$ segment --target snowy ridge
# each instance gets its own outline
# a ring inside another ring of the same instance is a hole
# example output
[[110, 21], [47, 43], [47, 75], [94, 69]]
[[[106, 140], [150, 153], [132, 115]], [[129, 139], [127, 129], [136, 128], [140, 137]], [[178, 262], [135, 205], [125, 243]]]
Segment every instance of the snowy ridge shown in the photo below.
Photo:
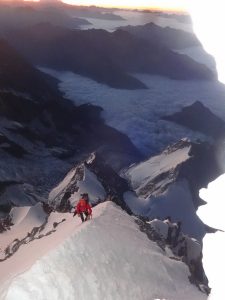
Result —
[[[134, 218], [127, 214], [110, 201], [94, 207], [93, 220], [79, 226], [81, 221], [77, 218], [73, 219], [71, 214], [64, 214], [54, 213], [50, 215], [50, 223], [58, 221], [63, 218], [67, 219], [59, 225], [54, 233], [35, 241], [20, 248], [17, 253], [8, 260], [1, 263], [1, 287], [6, 289], [1, 290], [0, 299], [4, 300], [23, 299], [29, 299], [31, 293], [40, 300], [49, 299], [72, 299], [110, 299], [140, 299], [147, 300], [162, 299], [175, 300], [206, 299], [206, 295], [202, 293], [193, 285], [189, 281], [190, 274], [188, 268], [180, 261], [172, 260], [153, 242], [149, 240], [145, 234], [140, 232]], [[8, 269], [9, 274], [13, 264], [14, 268], [7, 289], [3, 281], [2, 270]], [[28, 252], [32, 254], [33, 261], [28, 264], [25, 258]]]
[[119, 176], [112, 168], [112, 167], [105, 163], [104, 159], [99, 155], [93, 152], [86, 160], [75, 166], [55, 188], [49, 193], [49, 203], [55, 208], [60, 211], [70, 211], [71, 207], [75, 205], [79, 199], [82, 193], [88, 193], [91, 204], [95, 205], [106, 200], [106, 199], [111, 200], [120, 206], [128, 212], [131, 210], [127, 206], [123, 198], [124, 192], [128, 191], [129, 187], [127, 181]]
[[49, 195], [49, 201], [55, 205], [62, 205], [61, 201], [65, 198], [65, 194], [69, 196], [67, 199], [71, 205], [75, 205], [80, 198], [80, 195], [85, 192], [89, 194], [90, 200], [93, 205], [100, 200], [101, 201], [105, 200], [106, 196], [106, 193], [102, 185], [98, 180], [95, 174], [90, 171], [85, 165], [86, 164], [82, 164], [70, 171], [59, 185], [54, 188]]
[[[46, 254], [49, 251], [53, 249], [74, 232], [76, 228], [78, 229], [81, 222], [78, 218], [73, 219], [72, 214], [65, 213], [65, 214], [53, 212], [48, 216], [40, 203], [32, 207], [13, 208], [10, 215], [15, 224], [10, 227], [11, 228], [1, 234], [1, 239], [0, 262], [1, 266], [0, 271], [0, 287], [7, 285], [10, 281], [14, 277], [28, 269], [42, 256]], [[0, 299], [4, 299], [2, 295], [5, 290], [4, 288], [0, 289]], [[97, 217], [99, 213], [95, 212], [95, 217]]]

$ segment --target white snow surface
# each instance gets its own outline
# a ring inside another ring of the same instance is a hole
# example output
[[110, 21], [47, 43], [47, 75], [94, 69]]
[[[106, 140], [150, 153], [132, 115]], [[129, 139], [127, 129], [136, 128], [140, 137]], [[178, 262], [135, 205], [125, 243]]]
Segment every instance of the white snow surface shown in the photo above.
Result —
[[[202, 294], [195, 286], [190, 284], [188, 277], [189, 273], [187, 266], [182, 262], [169, 259], [163, 251], [143, 233], [139, 229], [133, 218], [127, 214], [111, 202], [106, 202], [94, 208], [93, 219], [81, 225], [78, 218], [73, 219], [70, 214], [53, 214], [52, 217], [55, 221], [66, 217], [66, 221], [59, 225], [57, 231], [53, 234], [24, 246], [27, 250], [21, 249], [11, 258], [5, 262], [1, 263], [1, 275], [3, 267], [8, 269], [10, 263], [14, 265], [14, 276], [8, 283], [8, 287], [1, 283], [0, 294], [0, 299], [9, 300], [21, 299], [26, 300], [44, 300], [48, 299], [61, 300], [87, 299], [124, 300], [138, 299], [147, 300], [161, 299], [174, 300], [197, 300], [206, 299], [206, 295]], [[27, 261], [33, 258], [32, 266], [27, 267]], [[19, 258], [21, 266], [20, 270], [16, 273]]]
[[126, 176], [129, 180], [134, 190], [138, 193], [140, 189], [146, 185], [150, 181], [158, 176], [171, 170], [172, 171], [180, 164], [184, 162], [190, 158], [189, 153], [191, 147], [190, 145], [172, 152], [165, 151], [159, 155], [153, 157], [139, 164], [130, 167], [126, 172]]
[[71, 169], [60, 183], [49, 193], [49, 200], [51, 201], [55, 199], [56, 196], [60, 194], [70, 185], [71, 181], [75, 175], [76, 172], [76, 168], [72, 169]]
[[103, 201], [106, 197], [106, 193], [104, 188], [100, 182], [99, 181], [96, 175], [85, 167], [84, 168], [84, 179], [83, 181], [79, 181], [78, 184], [79, 190], [70, 197], [70, 201], [73, 205], [74, 204], [80, 199], [80, 194], [84, 193], [88, 193], [90, 200], [90, 202], [94, 204], [100, 200]]

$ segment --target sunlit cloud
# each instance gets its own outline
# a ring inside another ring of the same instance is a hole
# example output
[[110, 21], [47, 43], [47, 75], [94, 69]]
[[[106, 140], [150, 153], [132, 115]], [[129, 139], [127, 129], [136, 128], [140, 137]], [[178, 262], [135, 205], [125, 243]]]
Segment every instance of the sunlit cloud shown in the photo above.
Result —
[[192, 1], [188, 0], [186, 3], [187, 8], [190, 12], [193, 20], [194, 27], [194, 31], [201, 41], [206, 51], [213, 55], [216, 61], [219, 80], [225, 84], [225, 51], [224, 28], [225, 24], [224, 11], [224, 1], [220, 0], [197, 0], [199, 1], [193, 0]]
[[134, 0], [63, 0], [63, 2], [72, 4], [81, 5], [93, 5], [105, 7], [116, 7], [121, 8], [119, 7], [128, 8], [153, 8], [157, 9], [176, 10], [184, 10], [184, 1], [180, 0], [149, 0], [142, 0], [138, 1]]

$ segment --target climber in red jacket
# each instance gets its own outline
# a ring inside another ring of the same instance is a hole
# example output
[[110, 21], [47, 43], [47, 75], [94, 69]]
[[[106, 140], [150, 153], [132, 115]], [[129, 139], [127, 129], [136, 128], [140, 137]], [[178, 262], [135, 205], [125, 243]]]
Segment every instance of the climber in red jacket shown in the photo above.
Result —
[[79, 200], [75, 209], [74, 215], [73, 216], [77, 215], [76, 214], [80, 215], [82, 222], [86, 221], [87, 220], [91, 217], [92, 213], [92, 209], [89, 203], [89, 199], [88, 194], [81, 194], [82, 198]]

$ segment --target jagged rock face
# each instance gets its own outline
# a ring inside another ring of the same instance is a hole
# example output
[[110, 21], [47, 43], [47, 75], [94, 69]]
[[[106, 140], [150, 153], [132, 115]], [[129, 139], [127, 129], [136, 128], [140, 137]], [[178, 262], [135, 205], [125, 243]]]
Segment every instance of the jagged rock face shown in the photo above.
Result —
[[110, 166], [106, 164], [101, 156], [94, 154], [92, 154], [88, 159], [71, 170], [64, 179], [53, 189], [49, 195], [49, 204], [60, 211], [70, 211], [72, 207], [76, 204], [82, 193], [89, 193], [90, 202], [94, 205], [107, 200], [111, 200], [128, 212], [131, 213], [130, 209], [123, 200], [123, 195], [129, 188], [127, 182], [116, 173]]
[[214, 114], [198, 100], [191, 105], [183, 108], [182, 111], [169, 116], [164, 116], [163, 119], [166, 120], [171, 121], [191, 129], [195, 131], [198, 131], [208, 136], [215, 138], [216, 139], [225, 137], [225, 122]]
[[171, 243], [168, 244], [168, 233], [169, 225], [160, 220], [156, 219], [149, 222], [147, 222], [137, 219], [136, 222], [139, 226], [141, 231], [145, 233], [149, 239], [155, 241], [162, 250], [168, 253], [169, 257], [176, 260], [184, 262], [189, 268], [191, 275], [189, 278], [190, 282], [194, 284], [202, 291], [209, 294], [210, 290], [208, 286], [208, 280], [204, 271], [202, 263], [202, 246], [200, 242], [195, 239], [188, 236], [182, 233], [182, 229], [178, 235], [175, 239], [176, 234], [175, 229], [176, 224], [172, 224], [173, 228], [171, 235]]
[[216, 177], [220, 175], [222, 171], [217, 162], [215, 148], [211, 145], [207, 143], [193, 143], [187, 140], [181, 140], [181, 141], [169, 147], [159, 155], [148, 160], [140, 164], [133, 166], [127, 171], [125, 175], [130, 181], [131, 185], [139, 196], [146, 198], [150, 196], [158, 196], [163, 193], [169, 188], [171, 184], [175, 183], [184, 179], [187, 180], [192, 193], [195, 207], [202, 204], [198, 195], [199, 189], [205, 186]]
[[126, 204], [123, 199], [123, 194], [130, 189], [127, 181], [118, 175], [104, 160], [100, 155], [93, 154], [91, 158], [85, 162], [88, 169], [94, 173], [102, 184], [105, 190], [107, 195], [107, 199], [112, 201], [114, 202], [129, 213], [131, 213], [130, 209], [129, 208]]

